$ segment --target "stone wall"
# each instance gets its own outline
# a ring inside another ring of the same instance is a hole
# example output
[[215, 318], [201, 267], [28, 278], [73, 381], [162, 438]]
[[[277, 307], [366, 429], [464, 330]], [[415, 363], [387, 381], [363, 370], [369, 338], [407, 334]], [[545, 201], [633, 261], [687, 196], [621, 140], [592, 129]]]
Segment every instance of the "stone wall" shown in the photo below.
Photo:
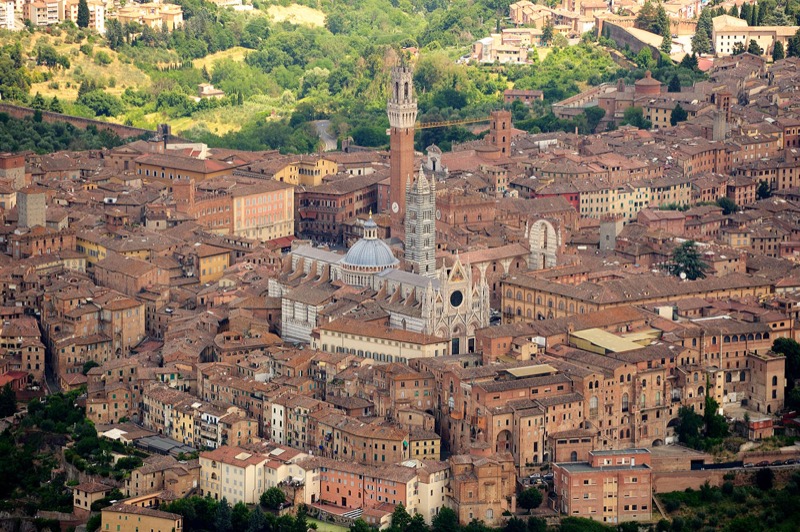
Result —
[[[58, 122], [65, 122], [71, 124], [76, 127], [84, 129], [90, 126], [94, 126], [99, 130], [109, 130], [117, 134], [120, 138], [124, 139], [146, 135], [155, 135], [156, 132], [144, 129], [79, 117], [72, 116], [46, 111], [42, 111], [42, 120], [49, 123]], [[34, 116], [35, 110], [28, 108], [5, 103], [0, 103], [0, 112], [6, 113], [12, 117], [18, 119]]]
[[642, 49], [646, 47], [650, 49], [654, 59], [658, 59], [660, 52], [657, 48], [642, 41], [627, 30], [626, 26], [606, 20], [602, 26], [601, 35], [614, 41], [620, 49], [624, 49], [626, 44], [634, 54], [638, 54]]

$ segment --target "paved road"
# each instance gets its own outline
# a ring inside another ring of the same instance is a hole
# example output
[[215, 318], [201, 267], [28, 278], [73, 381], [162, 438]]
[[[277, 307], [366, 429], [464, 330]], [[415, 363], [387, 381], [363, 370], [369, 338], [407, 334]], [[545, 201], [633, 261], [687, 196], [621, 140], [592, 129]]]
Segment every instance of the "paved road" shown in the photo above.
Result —
[[337, 138], [330, 133], [330, 120], [318, 120], [313, 122], [320, 140], [323, 142], [324, 146], [323, 151], [332, 151], [337, 149]]

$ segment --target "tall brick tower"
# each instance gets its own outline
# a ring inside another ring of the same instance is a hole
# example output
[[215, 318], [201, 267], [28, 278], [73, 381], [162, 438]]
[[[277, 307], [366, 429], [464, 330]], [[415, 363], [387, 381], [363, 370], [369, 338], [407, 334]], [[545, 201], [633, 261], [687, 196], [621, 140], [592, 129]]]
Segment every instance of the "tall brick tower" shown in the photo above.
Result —
[[405, 215], [406, 193], [407, 183], [411, 181], [414, 168], [414, 126], [417, 115], [417, 101], [413, 92], [413, 72], [410, 67], [400, 66], [392, 69], [391, 78], [391, 94], [386, 107], [390, 125], [390, 176], [389, 209], [393, 218], [401, 221]]

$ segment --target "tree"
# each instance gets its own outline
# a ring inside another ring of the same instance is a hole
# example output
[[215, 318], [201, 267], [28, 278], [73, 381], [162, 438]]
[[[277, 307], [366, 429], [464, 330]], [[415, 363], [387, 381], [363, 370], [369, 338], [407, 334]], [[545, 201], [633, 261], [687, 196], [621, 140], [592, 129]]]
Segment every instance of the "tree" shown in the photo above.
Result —
[[764, 199], [768, 198], [772, 195], [771, 190], [770, 183], [766, 180], [760, 180], [759, 185], [757, 189], [757, 199]]
[[88, 361], [84, 363], [82, 370], [82, 375], [87, 375], [90, 370], [95, 367], [100, 367], [100, 364], [93, 360], [88, 360]]
[[698, 24], [697, 30], [695, 34], [691, 39], [692, 51], [699, 54], [706, 54], [711, 53], [711, 42], [709, 38], [708, 33]]
[[729, 215], [738, 210], [738, 206], [730, 199], [726, 197], [721, 197], [716, 200], [717, 205], [723, 209], [723, 215]]
[[728, 436], [729, 430], [727, 422], [724, 417], [718, 413], [719, 405], [711, 395], [707, 393], [705, 400], [704, 410], [705, 436], [709, 439], [720, 439]]
[[667, 33], [662, 36], [662, 42], [660, 46], [660, 51], [668, 55], [672, 52], [672, 39], [671, 35], [667, 29]]
[[60, 102], [56, 96], [53, 96], [53, 97], [49, 105], [49, 110], [52, 112], [58, 113], [62, 113], [64, 112], [62, 104]]
[[643, 109], [640, 107], [630, 107], [625, 110], [622, 123], [624, 125], [631, 125], [640, 129], [649, 129], [652, 127], [652, 123], [643, 117]]
[[728, 15], [738, 18], [740, 17], [740, 13], [738, 8], [735, 3], [730, 9], [728, 13]]
[[411, 517], [402, 503], [399, 503], [395, 508], [392, 514], [390, 531], [395, 532], [402, 532], [407, 529], [411, 521]]
[[274, 486], [263, 492], [260, 498], [260, 504], [265, 507], [276, 511], [285, 501], [285, 493], [278, 487]]
[[16, 396], [14, 391], [11, 387], [11, 383], [7, 383], [0, 392], [0, 417], [6, 417], [16, 413]]
[[350, 525], [349, 530], [351, 532], [374, 532], [374, 529], [362, 519], [358, 518]]
[[742, 4], [741, 9], [739, 16], [742, 20], [747, 21], [749, 24], [749, 21], [751, 17], [751, 5], [746, 2]]
[[785, 378], [791, 383], [796, 379], [800, 377], [800, 343], [790, 338], [778, 338], [773, 342], [772, 349], [773, 352], [784, 355], [786, 361]]
[[783, 43], [780, 41], [776, 41], [774, 45], [772, 55], [773, 61], [781, 60], [785, 58], [785, 55]]
[[239, 500], [234, 506], [232, 510], [232, 529], [237, 532], [246, 530], [250, 517], [250, 512], [245, 503]]
[[757, 41], [753, 39], [751, 39], [747, 48], [747, 52], [754, 55], [759, 56], [763, 55], [764, 49], [760, 47]]
[[587, 133], [594, 133], [597, 126], [604, 117], [606, 112], [605, 109], [598, 106], [592, 106], [584, 109], [583, 113], [586, 117]]
[[88, 28], [90, 21], [90, 16], [88, 4], [87, 0], [79, 0], [78, 6], [77, 19], [77, 23], [78, 27], [83, 28]]
[[763, 491], [767, 491], [772, 489], [774, 482], [774, 472], [769, 468], [762, 468], [757, 471], [755, 477], [756, 485]]
[[428, 526], [425, 522], [423, 515], [417, 512], [411, 519], [409, 524], [407, 528], [406, 527], [406, 532], [431, 532]]
[[543, 499], [542, 491], [534, 487], [529, 487], [520, 493], [517, 501], [519, 506], [529, 511], [534, 508], [538, 508]]
[[690, 407], [680, 407], [678, 414], [678, 423], [676, 430], [680, 442], [681, 442], [692, 448], [698, 448], [702, 447], [702, 442], [700, 432], [703, 426], [703, 418], [699, 415]]
[[759, 8], [757, 4], [753, 4], [750, 11], [750, 16], [748, 20], [748, 25], [753, 26], [757, 26], [758, 24]]
[[688, 119], [688, 114], [686, 110], [679, 104], [681, 103], [677, 103], [671, 114], [670, 118], [670, 122], [671, 126], [675, 126], [679, 123], [684, 121]]
[[800, 57], [800, 30], [799, 28], [795, 35], [789, 39], [786, 54], [787, 57]]
[[548, 18], [545, 22], [542, 31], [542, 41], [544, 44], [548, 44], [553, 41], [554, 33], [554, 26], [552, 18]]
[[44, 110], [47, 108], [47, 104], [45, 103], [44, 99], [41, 94], [37, 92], [34, 97], [32, 101], [31, 106], [33, 109]]
[[214, 517], [214, 530], [218, 532], [232, 532], [233, 527], [232, 524], [232, 515], [231, 508], [226, 498], [223, 498], [216, 507], [216, 511]]
[[743, 43], [741, 42], [735, 42], [732, 51], [732, 55], [739, 55], [744, 54], [746, 50]]
[[432, 519], [432, 532], [459, 532], [458, 516], [453, 510], [447, 507], [442, 507], [437, 515]]
[[705, 272], [709, 267], [702, 259], [698, 251], [695, 241], [691, 240], [687, 240], [676, 247], [673, 251], [670, 260], [666, 266], [667, 271], [674, 276], [682, 277], [681, 274], [685, 274], [685, 278], [689, 280], [694, 280], [705, 277]]
[[668, 92], [681, 92], [681, 83], [680, 78], [677, 73], [672, 76], [668, 85]]
[[511, 517], [507, 522], [505, 526], [503, 527], [502, 532], [527, 532], [527, 527], [526, 523], [522, 520], [516, 517]]

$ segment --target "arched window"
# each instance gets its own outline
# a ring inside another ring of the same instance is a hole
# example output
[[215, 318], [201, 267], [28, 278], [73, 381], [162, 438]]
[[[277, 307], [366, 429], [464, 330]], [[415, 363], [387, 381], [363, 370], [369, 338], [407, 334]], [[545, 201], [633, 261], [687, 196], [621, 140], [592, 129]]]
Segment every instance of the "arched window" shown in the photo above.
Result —
[[516, 311], [516, 315], [519, 316], [523, 315], [522, 314], [522, 311], [520, 307], [517, 307]]
[[701, 385], [698, 389], [698, 396], [703, 396], [704, 394], [704, 387], [702, 386]]
[[727, 383], [731, 383], [732, 381], [732, 374], [729, 372], [727, 372], [725, 376], [725, 382]]
[[641, 386], [642, 388], [646, 388], [646, 385], [647, 383], [645, 379], [644, 378], [641, 382]]
[[527, 303], [531, 303], [532, 301], [532, 294], [528, 293], [526, 296], [526, 301]]
[[513, 297], [513, 293], [511, 289], [508, 289], [506, 293], [506, 297], [508, 298], [512, 298]]
[[536, 304], [541, 306], [542, 302], [541, 296], [537, 296], [536, 300]]
[[627, 393], [624, 393], [622, 397], [622, 411], [626, 413], [629, 409], [629, 397]]
[[627, 382], [631, 382], [631, 374], [629, 374], [631, 373], [627, 374], [627, 379], [626, 377]]
[[624, 375], [620, 375], [620, 383], [624, 383], [625, 382], [625, 378]]
[[578, 460], [578, 456], [576, 451], [572, 451], [570, 457], [570, 461], [573, 462], [577, 462]]
[[596, 380], [594, 383], [594, 385], [596, 389], [599, 388], [599, 381]]
[[661, 386], [661, 375], [657, 376], [656, 383], [657, 386]]
[[516, 295], [516, 299], [518, 300], [522, 300], [522, 293], [521, 291], [517, 291]]
[[596, 417], [598, 413], [598, 408], [599, 402], [597, 397], [595, 396], [591, 396], [589, 404], [590, 408], [590, 412], [589, 413], [592, 418]]
[[528, 318], [532, 318], [532, 313], [531, 309], [527, 309], [526, 312], [526, 317]]
[[693, 378], [694, 382], [698, 382], [698, 374], [696, 371]]
[[723, 338], [723, 343], [730, 343], [731, 339], [732, 338], [728, 335], [725, 335]]
[[593, 388], [593, 382], [590, 381], [588, 387], [589, 385], [589, 389], [592, 390]]

